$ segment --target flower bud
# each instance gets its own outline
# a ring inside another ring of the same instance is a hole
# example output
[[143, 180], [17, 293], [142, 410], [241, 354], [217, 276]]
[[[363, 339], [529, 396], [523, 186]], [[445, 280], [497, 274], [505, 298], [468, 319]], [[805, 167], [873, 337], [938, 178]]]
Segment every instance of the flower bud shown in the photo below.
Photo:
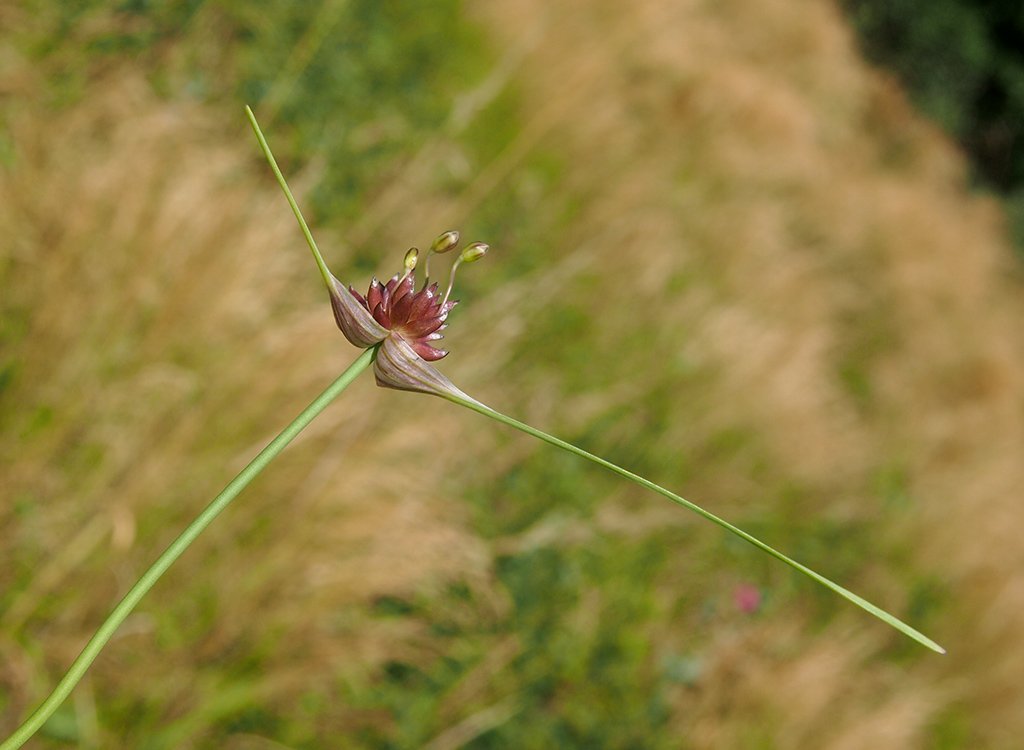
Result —
[[416, 267], [420, 250], [412, 246], [406, 253], [404, 259], [404, 267], [407, 272], [413, 271]]
[[459, 231], [451, 230], [443, 233], [436, 238], [431, 245], [430, 251], [434, 253], [441, 254], [449, 251], [453, 249], [458, 245], [460, 238]]
[[487, 244], [480, 242], [474, 242], [463, 250], [459, 259], [461, 263], [469, 263], [477, 261], [485, 255], [490, 249]]

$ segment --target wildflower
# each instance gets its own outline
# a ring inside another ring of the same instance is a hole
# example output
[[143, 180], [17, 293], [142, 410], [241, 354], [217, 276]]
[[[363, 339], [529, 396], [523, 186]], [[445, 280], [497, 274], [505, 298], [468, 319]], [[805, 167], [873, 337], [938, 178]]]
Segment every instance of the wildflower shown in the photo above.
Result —
[[[472, 243], [461, 252], [452, 267], [448, 287], [442, 297], [437, 283], [430, 283], [428, 274], [421, 289], [417, 292], [415, 272], [420, 256], [418, 248], [412, 248], [404, 255], [404, 273], [395, 275], [385, 283], [373, 279], [365, 296], [331, 276], [330, 296], [336, 322], [349, 342], [362, 349], [380, 344], [374, 366], [378, 386], [468, 398], [429, 363], [443, 358], [448, 352], [433, 345], [443, 337], [447, 317], [458, 301], [449, 299], [457, 269], [461, 264], [477, 261], [490, 249], [483, 243]], [[455, 248], [459, 240], [458, 232], [450, 231], [438, 236], [425, 255], [444, 253]]]
[[762, 594], [759, 588], [750, 583], [743, 583], [734, 588], [733, 595], [734, 604], [738, 610], [746, 614], [752, 614], [757, 612], [760, 608], [762, 601]]

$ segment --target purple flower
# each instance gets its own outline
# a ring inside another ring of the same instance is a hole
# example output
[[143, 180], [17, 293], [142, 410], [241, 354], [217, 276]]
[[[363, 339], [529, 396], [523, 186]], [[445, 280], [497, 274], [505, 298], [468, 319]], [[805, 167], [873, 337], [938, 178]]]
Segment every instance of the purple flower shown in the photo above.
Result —
[[365, 297], [350, 286], [346, 287], [332, 276], [331, 303], [337, 324], [349, 342], [360, 348], [380, 345], [374, 365], [377, 382], [381, 386], [443, 395], [449, 393], [468, 398], [429, 363], [443, 358], [448, 352], [432, 345], [443, 337], [442, 330], [447, 327], [446, 318], [458, 302], [449, 298], [456, 270], [460, 264], [477, 260], [487, 252], [488, 246], [482, 243], [473, 243], [463, 250], [453, 265], [448, 288], [442, 298], [436, 283], [429, 284], [429, 254], [446, 252], [458, 246], [458, 232], [449, 231], [438, 237], [427, 252], [427, 278], [420, 290], [416, 291], [415, 270], [420, 252], [414, 247], [405, 254], [404, 273], [395, 275], [384, 284], [373, 278]]
[[383, 285], [374, 277], [365, 298], [349, 286], [348, 291], [372, 316], [375, 321], [393, 334], [405, 340], [421, 358], [427, 361], [436, 361], [447, 355], [447, 351], [435, 348], [428, 343], [444, 338], [440, 331], [447, 327], [445, 320], [457, 301], [442, 302], [436, 283], [414, 292], [415, 282], [413, 275], [409, 274], [401, 278], [397, 274]]

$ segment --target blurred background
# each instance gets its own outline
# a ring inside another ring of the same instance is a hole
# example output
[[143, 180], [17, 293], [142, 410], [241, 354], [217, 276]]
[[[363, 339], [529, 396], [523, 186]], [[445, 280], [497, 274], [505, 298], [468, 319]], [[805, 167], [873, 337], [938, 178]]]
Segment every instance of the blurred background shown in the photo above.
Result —
[[977, 3], [881, 3], [816, 0], [595, 0], [178, 2], [25, 0], [0, 5], [0, 728], [5, 735], [46, 695], [119, 597], [215, 492], [357, 355], [336, 329], [315, 266], [242, 114], [251, 103], [337, 276], [359, 287], [398, 270], [403, 252], [452, 227], [495, 250], [461, 275], [443, 371], [471, 395], [675, 489], [911, 622], [950, 649], [937, 657], [771, 559], [665, 500], [438, 399], [378, 389], [364, 376], [249, 488], [151, 592], [31, 748], [202, 748], [1015, 748], [1024, 734], [1024, 549], [1018, 532], [1024, 471], [1024, 278], [1012, 235], [1021, 158], [1014, 126], [1020, 52]]

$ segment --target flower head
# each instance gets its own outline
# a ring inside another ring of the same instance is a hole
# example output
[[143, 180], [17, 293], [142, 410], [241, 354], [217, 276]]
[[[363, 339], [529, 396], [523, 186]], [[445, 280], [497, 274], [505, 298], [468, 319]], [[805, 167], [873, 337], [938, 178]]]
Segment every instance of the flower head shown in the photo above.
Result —
[[442, 302], [436, 282], [415, 292], [415, 281], [412, 273], [400, 277], [396, 274], [384, 285], [374, 278], [365, 297], [349, 286], [348, 291], [380, 326], [405, 340], [421, 358], [427, 361], [435, 361], [444, 357], [448, 352], [434, 347], [429, 343], [443, 338], [441, 331], [448, 325], [444, 322], [457, 301]]
[[460, 254], [453, 265], [447, 290], [441, 296], [437, 283], [431, 284], [429, 278], [429, 255], [443, 253], [455, 248], [459, 239], [458, 232], [450, 231], [439, 236], [427, 252], [427, 278], [417, 292], [415, 270], [421, 253], [414, 247], [406, 253], [403, 264], [405, 270], [383, 284], [374, 277], [365, 296], [350, 286], [346, 287], [332, 277], [331, 302], [337, 324], [350, 343], [362, 348], [381, 344], [374, 364], [378, 385], [400, 389], [432, 393], [439, 395], [455, 392], [462, 397], [467, 397], [429, 363], [443, 358], [448, 352], [432, 345], [442, 338], [448, 315], [458, 302], [449, 298], [456, 270], [461, 263], [472, 262], [483, 256], [489, 248], [484, 243], [472, 243]]

